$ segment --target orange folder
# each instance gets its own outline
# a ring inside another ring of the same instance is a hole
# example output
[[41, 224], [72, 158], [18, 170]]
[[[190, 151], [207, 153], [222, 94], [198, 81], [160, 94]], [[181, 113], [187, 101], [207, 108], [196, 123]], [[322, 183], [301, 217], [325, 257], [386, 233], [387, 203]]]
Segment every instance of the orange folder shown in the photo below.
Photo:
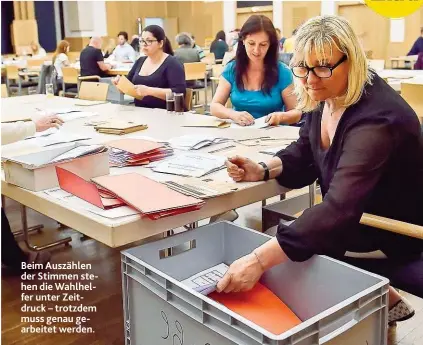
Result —
[[200, 209], [204, 204], [203, 200], [184, 195], [169, 188], [165, 185], [150, 179], [142, 175], [135, 173], [129, 173], [120, 175], [109, 175], [97, 177], [92, 179], [93, 182], [117, 196], [117, 197], [147, 216], [152, 219], [157, 219], [178, 214], [192, 211]]
[[161, 148], [165, 145], [156, 142], [140, 139], [121, 139], [119, 140], [114, 140], [107, 143], [108, 146], [129, 152], [130, 153], [136, 155], [145, 154]]
[[114, 196], [114, 195], [107, 191], [101, 191], [94, 183], [87, 181], [79, 176], [65, 169], [56, 166], [56, 171], [60, 187], [64, 190], [100, 208], [105, 209], [109, 209], [125, 205], [125, 203]]
[[278, 335], [298, 325], [302, 322], [277, 296], [262, 284], [257, 283], [253, 289], [247, 292], [229, 293], [223, 293], [214, 292], [208, 295], [208, 297], [222, 304], [232, 311], [251, 321], [257, 325], [276, 335]]

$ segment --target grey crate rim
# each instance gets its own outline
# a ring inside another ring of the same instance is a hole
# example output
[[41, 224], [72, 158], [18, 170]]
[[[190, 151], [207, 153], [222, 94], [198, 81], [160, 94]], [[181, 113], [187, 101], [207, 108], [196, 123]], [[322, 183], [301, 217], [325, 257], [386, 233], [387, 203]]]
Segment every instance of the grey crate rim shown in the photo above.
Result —
[[[343, 262], [324, 255], [319, 256], [344, 266], [371, 276], [380, 280], [380, 282], [323, 311], [307, 320], [281, 334], [277, 335], [270, 332], [222, 305], [188, 287], [170, 276], [124, 250], [122, 251], [121, 262], [125, 263], [124, 258], [125, 256], [142, 265], [148, 269], [174, 284], [180, 288], [190, 293], [203, 301], [214, 307], [247, 326], [257, 330], [266, 337], [276, 341], [284, 340], [298, 333], [315, 324], [318, 324], [321, 319], [329, 316], [339, 311], [345, 307], [353, 303], [358, 301], [370, 293], [381, 289], [389, 285], [389, 280], [379, 275], [364, 270]], [[271, 239], [273, 237], [242, 226], [236, 225], [236, 226], [245, 230]], [[235, 225], [227, 221], [221, 221], [217, 223], [225, 223], [231, 225]], [[187, 233], [174, 234], [172, 237], [177, 237]], [[350, 324], [345, 330], [352, 328], [356, 324]], [[330, 336], [327, 341], [331, 339]]]

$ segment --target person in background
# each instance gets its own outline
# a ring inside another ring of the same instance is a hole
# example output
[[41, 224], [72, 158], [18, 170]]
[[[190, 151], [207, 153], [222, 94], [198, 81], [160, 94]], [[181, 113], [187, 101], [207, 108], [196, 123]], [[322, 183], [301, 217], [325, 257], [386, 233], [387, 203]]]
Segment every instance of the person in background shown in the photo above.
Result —
[[[311, 17], [297, 32], [292, 69], [295, 79], [295, 91], [298, 101], [297, 107], [306, 113], [306, 124], [301, 128], [299, 139], [265, 163], [258, 164], [244, 157], [229, 158], [227, 165], [229, 175], [236, 181], [257, 181], [275, 178], [281, 185], [290, 188], [300, 188], [310, 185], [318, 178], [323, 198], [322, 202], [308, 209], [291, 224], [279, 223], [276, 237], [246, 256], [234, 262], [218, 285], [218, 291], [246, 291], [252, 288], [265, 271], [288, 260], [303, 262], [315, 255], [327, 255], [365, 270], [387, 277], [393, 286], [423, 298], [423, 240], [361, 225], [360, 220], [364, 212], [423, 226], [423, 148], [419, 122], [415, 112], [386, 82], [370, 69], [362, 46], [348, 21], [338, 16]], [[413, 307], [390, 286], [388, 322], [404, 321], [414, 315]], [[359, 257], [376, 251], [385, 256], [374, 259]]]
[[67, 55], [70, 49], [70, 45], [68, 41], [64, 40], [63, 40], [59, 42], [59, 43], [53, 56], [52, 61], [57, 73], [58, 78], [60, 81], [63, 77], [62, 67], [65, 67], [70, 65], [69, 59]]
[[137, 56], [137, 53], [139, 56], [140, 48], [140, 43], [138, 35], [133, 35], [131, 38], [131, 42], [130, 44], [134, 50]]
[[[15, 271], [20, 271], [22, 263], [38, 263], [43, 265], [50, 261], [51, 256], [50, 253], [44, 251], [38, 252], [31, 251], [25, 252], [21, 249], [15, 239], [3, 207], [1, 209], [1, 264]], [[21, 121], [12, 123], [1, 123], [1, 140], [3, 146], [26, 138], [33, 135], [37, 132], [41, 132], [54, 127], [59, 128], [64, 122], [56, 115], [52, 115], [50, 116], [44, 116], [32, 121], [24, 122]]]
[[104, 62], [104, 58], [101, 49], [102, 41], [100, 37], [92, 37], [88, 46], [83, 49], [80, 55], [80, 72], [81, 76], [94, 76], [107, 77], [106, 72], [112, 68], [112, 65]]
[[210, 52], [215, 54], [215, 58], [221, 60], [229, 49], [228, 45], [226, 42], [226, 36], [225, 32], [222, 30], [216, 33], [215, 39], [211, 44], [210, 48]]
[[[268, 122], [272, 125], [297, 123], [301, 117], [301, 111], [295, 109], [297, 100], [293, 94], [294, 89], [292, 73], [287, 66], [278, 61], [278, 43], [276, 32], [270, 19], [262, 15], [252, 15], [245, 23], [240, 32], [239, 43], [235, 60], [226, 65], [221, 77], [215, 94], [210, 107], [212, 115], [224, 119], [229, 119], [242, 126], [252, 125], [257, 118], [268, 116]], [[229, 97], [234, 109], [224, 107]]]
[[418, 54], [417, 60], [414, 66], [414, 69], [417, 70], [423, 70], [423, 52], [422, 52]]
[[30, 53], [32, 56], [33, 57], [45, 57], [47, 54], [44, 48], [42, 48], [38, 42], [32, 41], [30, 45], [30, 49], [31, 49]]
[[294, 31], [293, 29], [292, 36], [290, 37], [285, 39], [283, 46], [283, 53], [291, 54], [294, 53], [294, 49], [295, 35], [297, 31], [297, 29], [295, 29]]
[[118, 33], [118, 44], [110, 57], [110, 59], [120, 62], [135, 62], [136, 56], [134, 48], [127, 42], [128, 40], [128, 33], [123, 31]]
[[113, 53], [116, 47], [116, 40], [113, 38], [109, 38], [108, 42], [107, 40], [107, 45], [104, 47], [103, 52], [104, 59], [106, 59], [110, 57]]
[[199, 46], [196, 44], [194, 35], [192, 34], [190, 34], [192, 42], [193, 42], [192, 48], [196, 49], [198, 52], [198, 56], [199, 54], [200, 61], [204, 59], [205, 58], [205, 54], [203, 49]]
[[230, 30], [228, 37], [229, 35], [228, 42], [229, 50], [232, 51], [237, 51], [237, 48], [239, 39], [240, 29], [235, 29], [231, 31]]
[[278, 28], [276, 28], [277, 35], [279, 43], [279, 53], [283, 52], [283, 49], [284, 43], [286, 39], [282, 34], [280, 29]]
[[174, 53], [175, 57], [183, 64], [186, 63], [199, 62], [201, 61], [198, 50], [192, 47], [193, 45], [191, 35], [187, 33], [181, 33], [176, 36], [175, 40], [178, 46]]
[[414, 43], [411, 49], [408, 53], [407, 55], [409, 56], [412, 55], [418, 55], [419, 53], [423, 53], [423, 27], [421, 27], [420, 31], [420, 35]]
[[[140, 42], [142, 50], [145, 55], [138, 59], [126, 77], [135, 85], [137, 94], [143, 98], [140, 100], [135, 98], [135, 105], [141, 107], [166, 109], [166, 94], [172, 92], [185, 94], [186, 88], [184, 67], [173, 55], [173, 51], [171, 45], [162, 28], [157, 25], [151, 25], [144, 28]], [[115, 85], [119, 82], [120, 76], [118, 76], [112, 80]]]

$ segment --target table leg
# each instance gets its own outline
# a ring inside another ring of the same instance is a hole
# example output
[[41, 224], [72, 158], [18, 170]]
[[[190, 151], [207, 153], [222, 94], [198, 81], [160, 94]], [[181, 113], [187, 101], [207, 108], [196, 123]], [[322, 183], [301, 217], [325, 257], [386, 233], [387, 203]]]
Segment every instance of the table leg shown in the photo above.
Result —
[[29, 230], [27, 220], [26, 206], [25, 205], [21, 205], [21, 211], [22, 229], [25, 245], [26, 243], [27, 248], [33, 251], [40, 251], [60, 245], [65, 244], [63, 245], [68, 245], [68, 243], [72, 241], [72, 238], [68, 237], [63, 239], [61, 239], [55, 242], [49, 243], [45, 245], [39, 246], [34, 246], [30, 244], [29, 239]]

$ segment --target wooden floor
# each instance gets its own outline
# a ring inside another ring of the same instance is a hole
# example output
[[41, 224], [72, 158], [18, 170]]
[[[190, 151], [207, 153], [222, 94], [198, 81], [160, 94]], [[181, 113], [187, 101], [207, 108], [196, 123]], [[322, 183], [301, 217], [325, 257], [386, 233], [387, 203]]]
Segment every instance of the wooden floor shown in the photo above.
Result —
[[[2, 333], [1, 344], [10, 345], [124, 345], [121, 280], [120, 269], [120, 251], [124, 248], [112, 249], [94, 240], [89, 239], [81, 240], [81, 235], [70, 229], [60, 230], [56, 222], [33, 211], [28, 211], [29, 224], [33, 225], [41, 223], [45, 225], [44, 233], [31, 235], [31, 241], [36, 244], [45, 243], [61, 237], [72, 236], [72, 246], [58, 248], [52, 251], [53, 257], [52, 262], [57, 263], [66, 262], [72, 260], [92, 264], [91, 272], [99, 277], [95, 284], [97, 288], [93, 291], [81, 293], [85, 296], [83, 304], [97, 306], [97, 313], [91, 313], [88, 325], [95, 330], [95, 334], [21, 334], [21, 327], [26, 325], [21, 323], [21, 280], [19, 276], [6, 275], [6, 271], [2, 270]], [[423, 300], [409, 295], [405, 294], [416, 310], [416, 316], [410, 320], [398, 324], [397, 328], [390, 329], [389, 336], [389, 345], [423, 345]], [[260, 227], [260, 210], [261, 204], [257, 203], [239, 210], [240, 218], [235, 222], [252, 227]], [[6, 206], [6, 212], [13, 230], [18, 230], [20, 226], [19, 208], [15, 203], [7, 199]]]

